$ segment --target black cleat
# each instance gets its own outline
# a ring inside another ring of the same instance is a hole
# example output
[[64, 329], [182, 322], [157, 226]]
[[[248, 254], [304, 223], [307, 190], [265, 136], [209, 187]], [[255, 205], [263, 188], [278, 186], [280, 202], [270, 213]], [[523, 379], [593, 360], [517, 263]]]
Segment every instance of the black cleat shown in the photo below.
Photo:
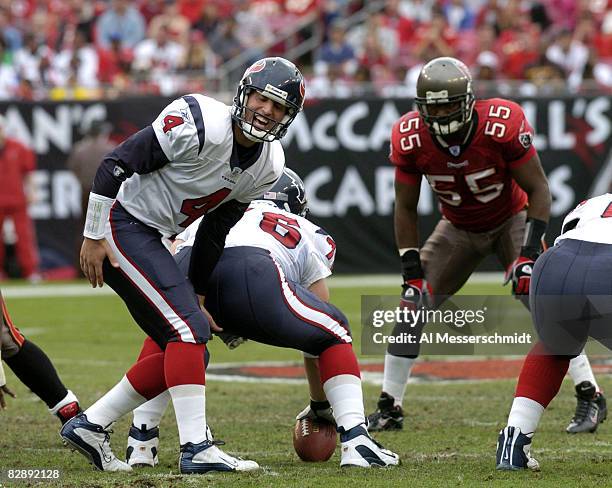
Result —
[[389, 430], [402, 430], [404, 414], [402, 408], [394, 405], [394, 398], [383, 391], [378, 401], [378, 410], [368, 416], [368, 431], [373, 432]]
[[595, 432], [599, 424], [605, 420], [607, 416], [607, 408], [605, 396], [600, 392], [596, 392], [594, 385], [586, 380], [575, 386], [576, 392], [577, 404], [575, 414], [566, 429], [567, 433], [574, 433]]

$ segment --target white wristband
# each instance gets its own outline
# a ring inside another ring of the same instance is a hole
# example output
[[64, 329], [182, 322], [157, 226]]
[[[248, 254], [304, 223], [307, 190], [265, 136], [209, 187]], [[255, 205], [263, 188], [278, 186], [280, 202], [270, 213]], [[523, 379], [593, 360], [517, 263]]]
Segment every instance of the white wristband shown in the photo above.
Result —
[[6, 380], [3, 368], [3, 365], [0, 357], [0, 387], [4, 386], [6, 384]]
[[412, 248], [399, 248], [398, 250], [400, 257], [403, 256], [404, 253], [411, 250], [419, 251], [419, 248], [414, 247]]
[[82, 236], [92, 239], [99, 240], [104, 238], [105, 226], [109, 216], [111, 208], [115, 200], [95, 193], [91, 192], [89, 198], [85, 226]]

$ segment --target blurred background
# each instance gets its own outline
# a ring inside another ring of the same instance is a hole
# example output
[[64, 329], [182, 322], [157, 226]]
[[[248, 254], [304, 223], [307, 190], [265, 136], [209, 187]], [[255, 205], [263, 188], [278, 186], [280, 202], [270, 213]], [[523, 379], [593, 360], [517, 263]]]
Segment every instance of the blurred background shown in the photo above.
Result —
[[[0, 133], [26, 147], [12, 159], [25, 162], [18, 172], [24, 186], [23, 200], [35, 228], [30, 251], [19, 236], [21, 220], [2, 208], [16, 205], [3, 197], [14, 191], [1, 183], [6, 174], [0, 155], [0, 217], [3, 221], [0, 248], [0, 279], [23, 277], [33, 281], [76, 278], [84, 203], [101, 157], [114, 145], [152, 121], [171, 98], [196, 91], [231, 103], [237, 82], [248, 65], [264, 56], [281, 55], [295, 62], [306, 76], [306, 106], [283, 141], [288, 162], [305, 180], [313, 219], [333, 235], [338, 243], [337, 273], [390, 273], [398, 270], [392, 230], [393, 170], [387, 161], [390, 127], [400, 115], [412, 109], [416, 78], [425, 61], [438, 56], [457, 56], [471, 68], [478, 98], [503, 97], [519, 101], [536, 131], [535, 143], [549, 178], [553, 199], [553, 219], [547, 240], [555, 240], [563, 215], [584, 198], [608, 191], [612, 177], [611, 133], [612, 129], [612, 0], [398, 0], [364, 1], [342, 0], [112, 0], [108, 1], [58, 0], [0, 0]], [[419, 209], [423, 238], [430, 232], [439, 216], [431, 190], [423, 186]], [[485, 261], [481, 269], [495, 269], [495, 262]]]

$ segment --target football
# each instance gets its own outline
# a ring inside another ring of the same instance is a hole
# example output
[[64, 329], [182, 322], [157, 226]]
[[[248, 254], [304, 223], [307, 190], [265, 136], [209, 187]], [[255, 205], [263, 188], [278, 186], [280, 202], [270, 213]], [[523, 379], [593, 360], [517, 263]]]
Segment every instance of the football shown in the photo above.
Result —
[[293, 430], [293, 443], [295, 451], [302, 460], [308, 462], [324, 462], [331, 458], [335, 450], [337, 442], [337, 434], [335, 426], [329, 423], [306, 418], [297, 421]]

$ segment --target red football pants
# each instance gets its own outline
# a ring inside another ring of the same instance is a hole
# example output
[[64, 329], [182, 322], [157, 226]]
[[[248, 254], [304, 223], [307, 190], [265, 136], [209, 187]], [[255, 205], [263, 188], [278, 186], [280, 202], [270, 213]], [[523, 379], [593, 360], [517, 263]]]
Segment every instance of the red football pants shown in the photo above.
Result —
[[28, 277], [38, 270], [38, 255], [35, 242], [35, 236], [33, 224], [27, 212], [27, 205], [15, 207], [0, 207], [0, 270], [4, 270], [5, 252], [5, 246], [2, 237], [1, 229], [5, 219], [9, 217], [13, 220], [16, 234], [18, 239], [16, 243], [16, 255], [21, 271], [22, 277]]

